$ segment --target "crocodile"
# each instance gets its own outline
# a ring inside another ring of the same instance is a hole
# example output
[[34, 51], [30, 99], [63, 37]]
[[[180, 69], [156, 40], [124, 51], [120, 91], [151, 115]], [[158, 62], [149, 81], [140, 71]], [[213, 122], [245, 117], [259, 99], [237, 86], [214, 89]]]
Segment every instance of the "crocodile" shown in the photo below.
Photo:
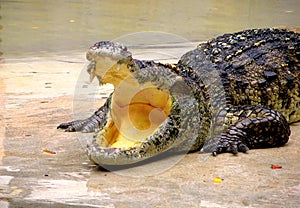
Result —
[[281, 147], [287, 143], [291, 132], [289, 124], [300, 120], [300, 50], [299, 46], [300, 38], [299, 34], [285, 29], [264, 28], [262, 29], [250, 29], [230, 34], [224, 34], [199, 45], [194, 49], [184, 54], [179, 60], [177, 64], [164, 64], [152, 61], [147, 61], [134, 59], [131, 52], [121, 43], [109, 41], [98, 42], [89, 49], [86, 56], [89, 61], [87, 68], [91, 81], [96, 77], [101, 85], [108, 83], [113, 84], [114, 90], [103, 105], [89, 118], [60, 124], [57, 128], [67, 131], [95, 132], [94, 136], [86, 147], [87, 154], [91, 161], [100, 165], [119, 165], [134, 164], [167, 152], [192, 152], [196, 151], [209, 152], [215, 155], [226, 152], [235, 154], [257, 148]]

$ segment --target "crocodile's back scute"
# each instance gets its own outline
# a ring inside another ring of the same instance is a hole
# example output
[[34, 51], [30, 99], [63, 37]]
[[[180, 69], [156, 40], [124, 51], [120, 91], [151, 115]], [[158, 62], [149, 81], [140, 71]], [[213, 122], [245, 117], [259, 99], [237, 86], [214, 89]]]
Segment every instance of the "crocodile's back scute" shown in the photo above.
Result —
[[[226, 96], [227, 103], [235, 106], [246, 105], [262, 105], [280, 111], [286, 117], [289, 122], [294, 122], [300, 119], [300, 96], [299, 88], [300, 84], [300, 35], [291, 31], [275, 29], [259, 29], [255, 30], [247, 30], [232, 34], [225, 34], [200, 45], [194, 50], [184, 55], [178, 63], [185, 72], [181, 72], [183, 76], [194, 76], [210, 70], [215, 70], [219, 71], [221, 81], [223, 85]], [[195, 73], [193, 70], [199, 70]]]

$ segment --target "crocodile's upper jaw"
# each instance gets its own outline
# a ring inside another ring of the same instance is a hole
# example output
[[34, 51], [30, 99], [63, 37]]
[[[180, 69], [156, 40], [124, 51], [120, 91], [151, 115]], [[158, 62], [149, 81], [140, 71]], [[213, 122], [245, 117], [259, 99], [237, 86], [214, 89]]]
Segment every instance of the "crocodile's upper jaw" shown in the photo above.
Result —
[[88, 73], [90, 74], [90, 82], [96, 77], [98, 78], [100, 84], [107, 83], [116, 84], [130, 73], [128, 69], [128, 64], [132, 63], [132, 55], [123, 44], [116, 42], [105, 41], [101, 41], [93, 45], [87, 52], [86, 57], [90, 62], [87, 68]]
[[91, 83], [96, 76], [98, 80], [100, 85], [109, 83], [114, 85], [115, 89], [118, 86], [121, 81], [127, 78], [130, 74], [130, 72], [128, 68], [128, 63], [119, 63], [109, 57], [101, 57], [101, 60], [99, 57], [98, 59], [91, 62], [87, 70], [90, 75], [90, 81]]

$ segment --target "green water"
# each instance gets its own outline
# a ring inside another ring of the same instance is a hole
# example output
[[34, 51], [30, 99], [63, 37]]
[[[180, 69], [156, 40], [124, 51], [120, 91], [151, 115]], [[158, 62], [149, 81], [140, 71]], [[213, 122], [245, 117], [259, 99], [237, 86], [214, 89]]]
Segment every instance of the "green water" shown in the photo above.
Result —
[[112, 0], [108, 1], [94, 0], [0, 0], [0, 39], [0, 51], [3, 58], [31, 57], [58, 53], [67, 55], [74, 51], [84, 52], [93, 43], [100, 40], [112, 40], [131, 33], [150, 31], [159, 31], [178, 35], [190, 41], [203, 41], [217, 35], [249, 28], [283, 26], [300, 27], [300, 1], [296, 0], [181, 0]]

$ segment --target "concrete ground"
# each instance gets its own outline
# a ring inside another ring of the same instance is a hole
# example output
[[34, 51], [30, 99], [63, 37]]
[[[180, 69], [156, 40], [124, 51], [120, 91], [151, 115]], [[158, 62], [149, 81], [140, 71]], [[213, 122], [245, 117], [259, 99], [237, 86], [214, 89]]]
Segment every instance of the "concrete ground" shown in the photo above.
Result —
[[[293, 124], [290, 140], [286, 146], [280, 148], [253, 150], [246, 154], [239, 154], [235, 156], [226, 153], [213, 158], [208, 154], [193, 153], [165, 159], [141, 166], [123, 170], [113, 171], [106, 171], [99, 168], [90, 163], [80, 144], [81, 134], [64, 132], [56, 129], [57, 124], [73, 119], [74, 95], [76, 84], [84, 65], [84, 57], [79, 54], [74, 61], [70, 57], [42, 58], [34, 60], [20, 60], [0, 63], [0, 173], [0, 207], [97, 207], [229, 207], [297, 207], [300, 202], [300, 124]], [[97, 106], [101, 104], [108, 92], [104, 92], [97, 102]], [[281, 165], [282, 169], [272, 169], [270, 165]]]

